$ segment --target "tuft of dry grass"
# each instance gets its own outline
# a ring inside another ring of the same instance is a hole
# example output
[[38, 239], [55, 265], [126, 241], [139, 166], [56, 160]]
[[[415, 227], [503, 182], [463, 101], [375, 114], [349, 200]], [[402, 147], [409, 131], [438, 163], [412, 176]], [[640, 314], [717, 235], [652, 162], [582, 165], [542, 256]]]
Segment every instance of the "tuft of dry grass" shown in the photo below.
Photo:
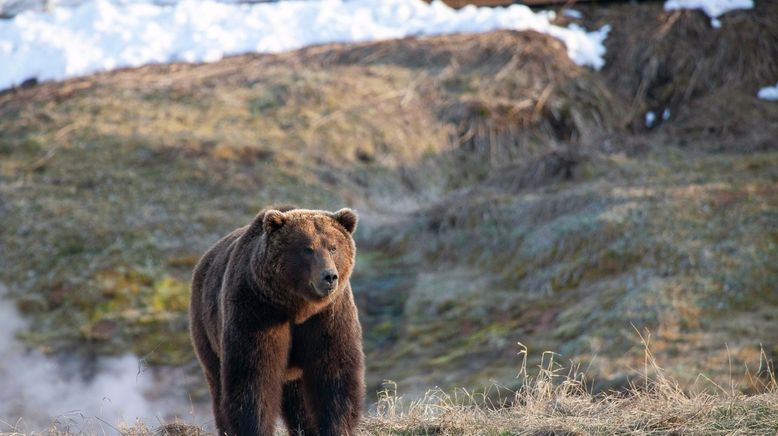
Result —
[[[515, 392], [497, 385], [482, 392], [474, 392], [462, 389], [449, 393], [439, 389], [428, 391], [424, 397], [407, 402], [397, 393], [395, 384], [389, 381], [365, 419], [360, 434], [367, 435], [560, 435], [615, 434], [651, 435], [670, 434], [708, 435], [723, 434], [774, 434], [778, 429], [778, 388], [774, 374], [761, 381], [762, 394], [750, 396], [720, 386], [717, 393], [685, 390], [658, 365], [645, 340], [641, 338], [645, 346], [643, 377], [632, 381], [627, 391], [593, 394], [586, 382], [587, 378], [577, 367], [565, 368], [556, 361], [556, 353], [544, 352], [536, 371], [527, 371], [526, 347], [520, 353], [524, 358], [518, 375], [525, 383]], [[772, 362], [764, 361], [764, 365], [771, 371]]]
[[478, 405], [461, 404], [460, 399], [441, 392], [434, 392], [402, 411], [395, 410], [396, 399], [382, 399], [386, 405], [381, 414], [367, 417], [361, 434], [368, 435], [562, 435], [617, 434], [652, 435], [681, 434], [711, 435], [736, 434], [774, 434], [778, 429], [778, 396], [774, 392], [750, 397], [741, 395], [728, 397], [703, 394], [689, 395], [670, 386], [655, 384], [649, 390], [621, 396], [611, 395], [594, 396], [566, 386], [553, 389], [538, 385], [537, 390], [516, 395], [526, 404], [501, 408]]

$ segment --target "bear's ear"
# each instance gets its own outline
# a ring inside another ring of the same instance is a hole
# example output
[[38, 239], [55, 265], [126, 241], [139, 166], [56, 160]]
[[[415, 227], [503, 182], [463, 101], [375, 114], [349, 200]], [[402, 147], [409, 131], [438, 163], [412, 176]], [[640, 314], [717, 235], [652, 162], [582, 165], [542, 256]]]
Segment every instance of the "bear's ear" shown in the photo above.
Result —
[[358, 219], [357, 214], [351, 209], [347, 208], [343, 208], [333, 213], [332, 217], [338, 221], [349, 233], [353, 233], [355, 231]]
[[272, 209], [265, 212], [263, 219], [263, 229], [265, 233], [269, 233], [282, 227], [286, 219], [284, 213], [277, 210]]

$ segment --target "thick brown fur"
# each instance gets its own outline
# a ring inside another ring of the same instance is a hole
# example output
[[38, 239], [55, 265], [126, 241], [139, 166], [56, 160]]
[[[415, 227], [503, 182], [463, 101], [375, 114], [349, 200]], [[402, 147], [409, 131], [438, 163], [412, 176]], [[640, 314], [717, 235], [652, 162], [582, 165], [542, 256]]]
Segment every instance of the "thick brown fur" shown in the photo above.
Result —
[[279, 207], [262, 210], [251, 223], [230, 233], [206, 252], [194, 270], [190, 311], [191, 337], [211, 391], [216, 427], [221, 435], [272, 435], [278, 415], [283, 417], [290, 434], [319, 435], [354, 435], [361, 414], [364, 398], [364, 372], [361, 329], [349, 281], [353, 269], [356, 250], [352, 236], [358, 218], [350, 209], [330, 212]]

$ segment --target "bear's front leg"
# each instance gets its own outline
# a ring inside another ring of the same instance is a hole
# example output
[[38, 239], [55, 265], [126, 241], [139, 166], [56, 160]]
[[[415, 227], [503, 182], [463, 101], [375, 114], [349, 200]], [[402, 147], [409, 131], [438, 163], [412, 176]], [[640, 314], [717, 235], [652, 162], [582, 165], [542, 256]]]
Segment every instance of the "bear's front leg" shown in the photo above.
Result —
[[[304, 381], [309, 400], [316, 416], [320, 436], [354, 436], [361, 417], [364, 398], [364, 385], [361, 367], [352, 363], [347, 363], [339, 369], [334, 369], [334, 365], [339, 365], [334, 360], [321, 366], [328, 369], [317, 375], [305, 378]], [[352, 362], [356, 362], [357, 356], [351, 356], [346, 358]]]
[[349, 294], [343, 296], [340, 301], [295, 329], [294, 338], [295, 347], [301, 346], [300, 360], [303, 364], [303, 385], [309, 410], [315, 415], [315, 422], [321, 436], [335, 436], [355, 435], [362, 413], [364, 401], [364, 359], [361, 340], [361, 329], [357, 319], [357, 311]]
[[257, 326], [231, 319], [223, 334], [222, 351], [221, 384], [222, 389], [221, 402], [221, 414], [225, 428], [219, 428], [219, 435], [238, 436], [273, 435], [276, 419], [280, 413], [283, 386], [290, 340], [289, 325]]

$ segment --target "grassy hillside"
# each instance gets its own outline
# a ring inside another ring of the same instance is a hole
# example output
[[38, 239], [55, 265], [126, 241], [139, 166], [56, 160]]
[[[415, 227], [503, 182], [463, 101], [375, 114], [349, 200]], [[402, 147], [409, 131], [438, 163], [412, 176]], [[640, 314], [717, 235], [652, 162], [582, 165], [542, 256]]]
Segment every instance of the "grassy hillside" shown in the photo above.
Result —
[[[247, 222], [265, 204], [281, 202], [316, 208], [356, 207], [363, 217], [356, 237], [359, 251], [353, 282], [364, 326], [370, 393], [375, 395], [384, 379], [396, 380], [400, 394], [421, 395], [432, 386], [479, 388], [495, 383], [518, 390], [521, 342], [534, 357], [549, 349], [587, 369], [582, 380], [594, 391], [622, 388], [644, 368], [640, 334], [651, 337], [651, 348], [684, 389], [716, 390], [716, 384], [752, 393], [760, 391], [774, 370], [759, 365], [778, 355], [778, 104], [755, 99], [757, 87], [775, 82], [778, 41], [777, 4], [759, 1], [755, 10], [729, 13], [721, 30], [713, 32], [700, 12], [663, 13], [660, 5], [633, 5], [585, 10], [587, 24], [612, 24], [607, 67], [598, 73], [572, 64], [559, 40], [531, 32], [502, 32], [311, 48], [280, 55], [234, 57], [215, 64], [150, 66], [0, 93], [0, 276], [33, 324], [20, 339], [48, 352], [76, 349], [86, 354], [112, 354], [129, 349], [153, 364], [187, 365], [197, 373], [186, 330], [189, 273], [201, 253], [224, 233]], [[642, 122], [645, 111], [670, 109], [670, 119], [649, 130]], [[208, 399], [204, 384], [188, 386], [197, 402]], [[732, 411], [720, 397], [713, 410]], [[695, 383], [701, 372], [716, 383]], [[436, 433], [431, 428], [406, 434]]]

